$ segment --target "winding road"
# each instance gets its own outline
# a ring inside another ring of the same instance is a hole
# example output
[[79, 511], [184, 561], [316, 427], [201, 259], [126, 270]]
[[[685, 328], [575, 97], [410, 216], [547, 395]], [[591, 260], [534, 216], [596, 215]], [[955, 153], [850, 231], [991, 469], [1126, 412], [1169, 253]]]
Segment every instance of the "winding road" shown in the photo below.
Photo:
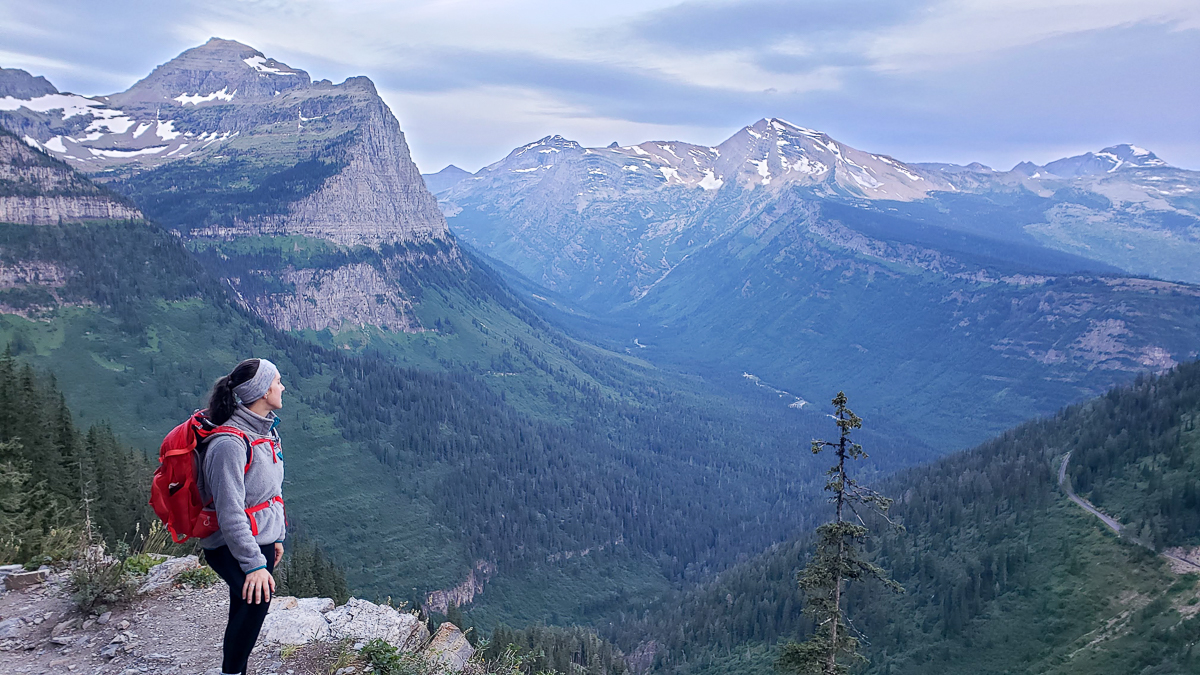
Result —
[[[1070, 499], [1085, 510], [1099, 518], [1104, 524], [1120, 536], [1124, 526], [1119, 522], [1100, 511], [1089, 502], [1076, 494], [1070, 482], [1066, 480], [1066, 473], [1071, 452], [1067, 452], [1060, 466], [1058, 481]], [[1186, 566], [1200, 569], [1200, 563], [1162, 551], [1160, 555]], [[1155, 550], [1152, 546], [1131, 535], [1126, 535], [1126, 538], [1150, 550]]]

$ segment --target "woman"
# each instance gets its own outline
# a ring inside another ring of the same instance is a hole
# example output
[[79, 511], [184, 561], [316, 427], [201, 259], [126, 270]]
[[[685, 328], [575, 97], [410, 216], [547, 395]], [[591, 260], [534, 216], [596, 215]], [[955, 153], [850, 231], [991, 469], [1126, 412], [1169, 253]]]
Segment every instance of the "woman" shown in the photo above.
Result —
[[275, 411], [282, 407], [283, 384], [277, 367], [266, 359], [248, 359], [238, 364], [230, 374], [217, 380], [209, 399], [208, 416], [213, 423], [227, 428], [209, 436], [198, 482], [203, 500], [213, 502], [220, 530], [200, 541], [208, 563], [230, 586], [229, 618], [224, 637], [222, 672], [226, 675], [244, 674], [276, 586], [272, 572], [282, 557], [286, 527], [281, 489], [284, 471]]

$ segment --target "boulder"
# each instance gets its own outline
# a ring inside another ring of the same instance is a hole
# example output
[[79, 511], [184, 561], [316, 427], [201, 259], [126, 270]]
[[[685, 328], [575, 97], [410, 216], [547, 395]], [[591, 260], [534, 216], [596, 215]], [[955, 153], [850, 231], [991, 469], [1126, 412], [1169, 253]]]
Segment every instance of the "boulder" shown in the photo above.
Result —
[[8, 590], [20, 590], [29, 588], [42, 583], [48, 578], [49, 573], [46, 569], [28, 572], [18, 572], [9, 574], [4, 577], [4, 581], [5, 585]]
[[326, 613], [334, 610], [336, 606], [332, 598], [302, 598], [298, 600], [298, 607], [302, 609], [306, 609], [322, 613]]
[[461, 672], [475, 653], [475, 649], [470, 645], [462, 631], [454, 624], [447, 622], [441, 624], [436, 634], [425, 650], [424, 655], [427, 661], [452, 672]]
[[150, 569], [144, 582], [138, 590], [138, 594], [148, 594], [171, 587], [176, 577], [187, 570], [199, 568], [200, 566], [197, 556], [190, 555], [185, 557], [169, 558]]
[[329, 623], [332, 636], [336, 639], [351, 639], [357, 641], [367, 641], [378, 638], [383, 640], [402, 651], [417, 651], [425, 644], [429, 637], [428, 629], [414, 615], [386, 606], [381, 606], [361, 599], [351, 598], [346, 604], [327, 613], [325, 617]]
[[293, 609], [298, 606], [298, 599], [292, 596], [274, 596], [271, 601], [268, 612], [273, 613], [279, 611]]
[[261, 635], [264, 642], [291, 645], [306, 644], [313, 641], [327, 639], [330, 635], [329, 624], [321, 613], [310, 609], [296, 608], [270, 612], [263, 622]]

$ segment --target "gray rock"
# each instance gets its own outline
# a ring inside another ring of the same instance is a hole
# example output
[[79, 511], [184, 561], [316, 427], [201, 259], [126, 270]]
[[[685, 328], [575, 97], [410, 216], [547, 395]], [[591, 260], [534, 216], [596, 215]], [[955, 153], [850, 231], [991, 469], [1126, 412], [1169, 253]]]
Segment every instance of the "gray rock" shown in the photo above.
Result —
[[376, 605], [368, 601], [351, 597], [347, 604], [327, 613], [325, 617], [330, 625], [330, 632], [335, 639], [351, 639], [357, 641], [368, 641], [372, 639], [381, 639], [403, 651], [415, 651], [421, 648], [429, 638], [428, 631], [415, 615], [400, 612], [391, 607]]
[[70, 619], [65, 621], [61, 622], [54, 626], [51, 632], [51, 637], [57, 637], [70, 630], [76, 625], [76, 619]]
[[112, 611], [106, 611], [99, 616], [96, 620], [97, 624], [101, 625], [105, 625], [109, 623], [111, 619], [112, 615]]
[[313, 641], [327, 639], [330, 635], [329, 624], [321, 613], [310, 609], [297, 608], [268, 613], [262, 627], [261, 636], [264, 643], [292, 644], [293, 645], [306, 644]]
[[438, 665], [452, 672], [461, 672], [474, 654], [475, 650], [458, 627], [451, 623], [445, 622], [439, 627], [438, 631], [423, 653], [426, 658], [430, 663]]
[[337, 607], [331, 598], [302, 598], [298, 600], [298, 607], [301, 609], [306, 609], [322, 613], [326, 613], [332, 611]]
[[18, 617], [11, 617], [0, 622], [0, 639], [6, 639], [18, 637], [23, 626], [22, 620]]
[[191, 555], [178, 558], [171, 558], [157, 565], [149, 570], [146, 580], [138, 590], [138, 594], [148, 594], [168, 588], [172, 586], [176, 577], [183, 572], [200, 567], [197, 556]]
[[42, 583], [48, 578], [49, 570], [38, 570], [29, 572], [18, 572], [9, 574], [4, 577], [4, 581], [5, 585], [8, 590], [23, 590], [37, 585]]

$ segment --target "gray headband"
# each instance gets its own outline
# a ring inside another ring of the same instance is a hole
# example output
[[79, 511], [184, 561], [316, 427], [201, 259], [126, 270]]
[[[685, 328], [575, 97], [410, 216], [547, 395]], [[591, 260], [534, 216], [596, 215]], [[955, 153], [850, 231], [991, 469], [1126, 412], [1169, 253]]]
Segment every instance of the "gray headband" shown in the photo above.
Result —
[[268, 360], [260, 359], [259, 366], [255, 375], [249, 380], [239, 385], [233, 387], [233, 391], [243, 404], [248, 404], [261, 398], [265, 395], [279, 372], [276, 366]]

